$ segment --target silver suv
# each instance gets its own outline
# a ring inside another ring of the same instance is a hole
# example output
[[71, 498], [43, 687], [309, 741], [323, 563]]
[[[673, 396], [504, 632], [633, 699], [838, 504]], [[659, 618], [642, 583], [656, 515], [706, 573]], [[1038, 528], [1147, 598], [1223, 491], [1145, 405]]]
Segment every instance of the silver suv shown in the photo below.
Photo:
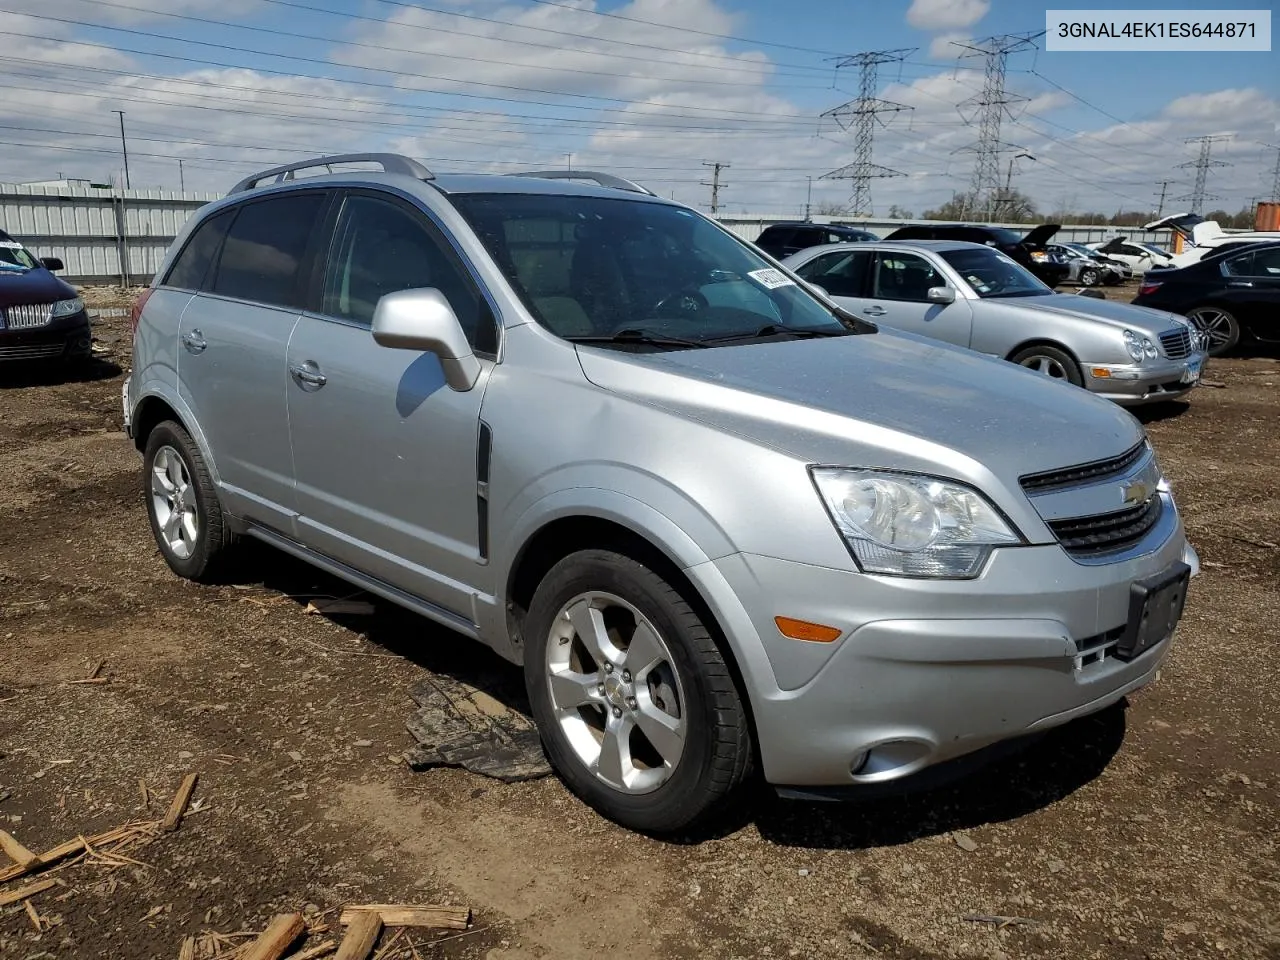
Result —
[[[970, 352], [876, 329], [796, 281], [790, 272], [700, 214], [608, 175], [436, 176], [409, 158], [364, 154], [275, 168], [248, 180], [191, 219], [141, 305], [124, 405], [128, 431], [143, 456], [152, 531], [167, 562], [182, 577], [210, 578], [237, 536], [252, 536], [481, 642], [523, 667], [533, 712], [552, 763], [570, 788], [607, 816], [640, 831], [679, 831], [715, 811], [755, 767], [779, 789], [811, 794], [878, 784], [1100, 710], [1151, 680], [1167, 653], [1196, 561], [1153, 453], [1133, 416], [1076, 388]], [[373, 160], [381, 169], [294, 178], [301, 169]]]

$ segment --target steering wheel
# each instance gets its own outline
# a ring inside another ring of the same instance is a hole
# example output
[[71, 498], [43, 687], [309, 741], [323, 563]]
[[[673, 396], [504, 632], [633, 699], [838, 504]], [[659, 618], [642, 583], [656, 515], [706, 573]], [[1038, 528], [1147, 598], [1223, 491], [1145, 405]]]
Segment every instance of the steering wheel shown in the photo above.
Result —
[[663, 310], [671, 310], [678, 316], [694, 316], [703, 310], [709, 308], [709, 302], [705, 295], [695, 289], [686, 289], [664, 297], [653, 306], [648, 313], [650, 317], [662, 314]]

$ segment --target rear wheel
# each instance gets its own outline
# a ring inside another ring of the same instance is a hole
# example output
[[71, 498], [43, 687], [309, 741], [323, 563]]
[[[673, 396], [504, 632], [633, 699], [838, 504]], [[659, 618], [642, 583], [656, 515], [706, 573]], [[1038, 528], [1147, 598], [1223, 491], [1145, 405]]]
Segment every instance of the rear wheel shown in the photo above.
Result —
[[1187, 316], [1207, 338], [1210, 356], [1220, 356], [1228, 352], [1238, 345], [1241, 337], [1241, 329], [1238, 322], [1231, 313], [1219, 307], [1205, 306], [1196, 308], [1188, 312]]
[[1061, 348], [1045, 344], [1031, 346], [1020, 351], [1010, 358], [1012, 362], [1036, 371], [1051, 378], [1067, 381], [1077, 386], [1083, 386], [1084, 381], [1079, 365], [1071, 355]]
[[210, 473], [194, 441], [181, 425], [173, 421], [165, 421], [156, 426], [148, 436], [144, 456], [145, 495], [152, 532], [164, 558], [172, 570], [182, 577], [198, 581], [210, 580], [222, 553], [234, 540], [226, 525]]
[[624, 826], [645, 832], [666, 833], [692, 827], [723, 804], [745, 778], [752, 754], [747, 714], [728, 666], [701, 617], [673, 587], [656, 572], [628, 557], [602, 549], [574, 553], [552, 568], [537, 589], [526, 620], [525, 679], [534, 715], [550, 760], [568, 787], [596, 810]]

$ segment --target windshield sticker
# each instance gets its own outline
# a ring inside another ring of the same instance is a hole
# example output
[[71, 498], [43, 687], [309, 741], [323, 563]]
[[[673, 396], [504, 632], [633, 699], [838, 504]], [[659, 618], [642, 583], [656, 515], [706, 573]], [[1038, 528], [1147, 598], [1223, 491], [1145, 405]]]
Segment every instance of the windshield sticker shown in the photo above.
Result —
[[9, 241], [0, 241], [0, 248], [15, 249], [23, 249], [22, 245], [18, 243]]
[[793, 281], [776, 269], [768, 268], [749, 272], [748, 276], [767, 289], [774, 289], [786, 286], [795, 285]]

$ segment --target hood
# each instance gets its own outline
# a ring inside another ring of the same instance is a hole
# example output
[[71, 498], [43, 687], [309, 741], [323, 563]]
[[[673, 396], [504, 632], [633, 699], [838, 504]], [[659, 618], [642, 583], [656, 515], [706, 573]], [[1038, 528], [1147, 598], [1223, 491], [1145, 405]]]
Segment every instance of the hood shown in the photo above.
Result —
[[1218, 237], [1224, 236], [1224, 232], [1217, 221], [1206, 220], [1197, 214], [1191, 213], [1183, 213], [1169, 216], [1149, 223], [1143, 227], [1148, 230], [1163, 229], [1171, 229], [1193, 245], [1202, 245]]
[[989, 299], [982, 301], [984, 308], [1009, 309], [1031, 308], [1036, 312], [1046, 312], [1062, 316], [1070, 316], [1104, 323], [1118, 330], [1129, 329], [1149, 335], [1156, 335], [1185, 326], [1185, 321], [1168, 312], [1121, 302], [1073, 294], [1055, 294], [1032, 298]]
[[1023, 237], [1021, 244], [1030, 247], [1043, 247], [1061, 228], [1060, 224], [1043, 224], [1034, 228]]
[[1117, 455], [1141, 440], [1142, 428], [1128, 412], [1083, 390], [969, 351], [884, 332], [840, 338], [788, 341], [644, 354], [579, 347], [580, 362], [587, 378], [600, 387], [752, 439], [811, 462], [921, 471], [984, 479], [990, 472], [1016, 491], [1019, 476]]
[[42, 267], [21, 271], [0, 270], [0, 308], [30, 304], [49, 303], [59, 300], [74, 298], [77, 294], [74, 288]]

